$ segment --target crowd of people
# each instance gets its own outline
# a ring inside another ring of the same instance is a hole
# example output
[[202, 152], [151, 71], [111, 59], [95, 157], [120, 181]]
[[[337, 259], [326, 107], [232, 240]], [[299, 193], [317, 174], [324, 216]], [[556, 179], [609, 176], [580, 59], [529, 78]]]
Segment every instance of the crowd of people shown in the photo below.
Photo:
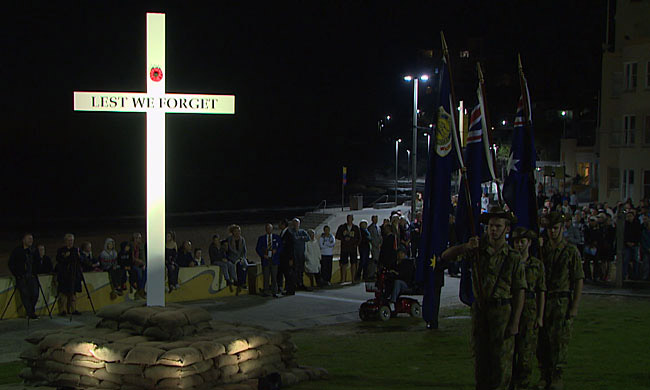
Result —
[[[337, 227], [334, 234], [329, 226], [324, 226], [321, 232], [302, 229], [300, 219], [284, 220], [279, 223], [279, 233], [274, 232], [274, 226], [269, 223], [265, 225], [265, 232], [256, 239], [254, 255], [248, 251], [247, 241], [238, 225], [228, 226], [228, 236], [222, 239], [218, 234], [214, 234], [205, 255], [202, 248], [194, 246], [190, 239], [178, 245], [174, 231], [167, 232], [165, 246], [165, 265], [167, 276], [167, 291], [171, 293], [179, 288], [179, 268], [211, 265], [220, 267], [220, 285], [223, 280], [231, 291], [247, 289], [248, 269], [261, 263], [263, 284], [260, 293], [264, 296], [294, 295], [296, 290], [310, 291], [331, 285], [335, 243], [339, 239], [341, 248], [340, 257], [341, 282], [355, 282], [374, 279], [378, 264], [389, 266], [396, 264], [398, 246], [404, 246], [415, 256], [419, 239], [419, 221], [410, 222], [398, 212], [393, 212], [390, 219], [385, 219], [381, 225], [376, 215], [369, 221], [361, 220], [357, 226], [352, 215], [347, 215], [346, 222]], [[61, 315], [78, 315], [75, 296], [82, 292], [85, 272], [106, 272], [109, 279], [112, 299], [132, 291], [136, 299], [146, 299], [147, 265], [146, 249], [140, 232], [132, 233], [131, 240], [118, 243], [112, 238], [106, 238], [101, 252], [96, 256], [89, 241], [76, 246], [74, 234], [65, 234], [62, 246], [56, 251], [55, 262], [47, 255], [44, 244], [35, 245], [32, 233], [24, 233], [19, 246], [14, 249], [9, 260], [9, 268], [16, 281], [16, 287], [29, 319], [38, 318], [34, 309], [39, 296], [38, 275], [53, 273]]]

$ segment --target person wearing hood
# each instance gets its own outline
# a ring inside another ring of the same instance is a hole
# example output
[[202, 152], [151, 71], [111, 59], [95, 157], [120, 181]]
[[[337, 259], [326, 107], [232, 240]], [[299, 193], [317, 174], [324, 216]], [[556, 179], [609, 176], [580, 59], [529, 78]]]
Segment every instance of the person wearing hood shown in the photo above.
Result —
[[125, 274], [125, 270], [118, 264], [118, 254], [115, 248], [115, 241], [111, 238], [106, 238], [103, 251], [100, 254], [98, 258], [101, 270], [108, 273], [111, 289], [111, 298], [115, 299], [117, 295], [122, 295], [122, 286]]

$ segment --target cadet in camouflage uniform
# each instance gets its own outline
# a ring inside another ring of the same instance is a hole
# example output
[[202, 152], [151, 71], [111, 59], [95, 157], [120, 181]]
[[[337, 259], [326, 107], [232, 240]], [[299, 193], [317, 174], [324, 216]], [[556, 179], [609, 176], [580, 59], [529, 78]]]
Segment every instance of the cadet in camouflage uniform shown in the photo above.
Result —
[[510, 213], [506, 213], [499, 207], [494, 207], [489, 213], [481, 215], [482, 223], [488, 223], [488, 232], [481, 240], [474, 236], [466, 243], [449, 248], [442, 255], [442, 260], [454, 260], [464, 257], [471, 261], [473, 273], [472, 285], [476, 300], [472, 306], [472, 347], [475, 360], [475, 373], [476, 389], [503, 390], [509, 389], [511, 378], [514, 347], [514, 335], [518, 333], [520, 315], [523, 308], [526, 285], [524, 270], [520, 255], [506, 243], [505, 237], [515, 217]]
[[538, 342], [538, 330], [543, 324], [543, 318], [546, 288], [544, 266], [540, 259], [529, 256], [529, 249], [533, 241], [537, 239], [537, 235], [532, 231], [523, 227], [518, 227], [513, 231], [512, 238], [514, 247], [520, 254], [524, 264], [527, 286], [525, 302], [519, 325], [519, 332], [515, 338], [515, 350], [513, 362], [513, 381], [512, 389], [529, 389], [531, 376], [534, 365], [534, 360]]
[[547, 293], [543, 325], [540, 333], [538, 351], [538, 358], [540, 365], [541, 377], [540, 388], [555, 390], [563, 389], [562, 373], [567, 363], [568, 344], [570, 340], [573, 319], [576, 317], [583, 286], [584, 273], [579, 252], [575, 246], [568, 243], [563, 237], [565, 217], [562, 213], [553, 212], [549, 214], [548, 238], [541, 249], [541, 257], [545, 268]]

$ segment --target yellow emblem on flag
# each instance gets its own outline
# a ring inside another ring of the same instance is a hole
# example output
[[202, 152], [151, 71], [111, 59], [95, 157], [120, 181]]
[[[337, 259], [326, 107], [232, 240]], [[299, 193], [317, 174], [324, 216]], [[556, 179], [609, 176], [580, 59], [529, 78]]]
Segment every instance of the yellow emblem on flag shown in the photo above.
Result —
[[430, 267], [433, 269], [435, 269], [436, 265], [436, 257], [435, 255], [431, 258], [430, 263], [431, 261]]
[[435, 134], [436, 146], [436, 153], [441, 157], [445, 157], [451, 150], [451, 146], [452, 136], [451, 138], [452, 125], [451, 121], [452, 121], [451, 115], [445, 110], [443, 106], [440, 106], [438, 113], [438, 122], [436, 128]]

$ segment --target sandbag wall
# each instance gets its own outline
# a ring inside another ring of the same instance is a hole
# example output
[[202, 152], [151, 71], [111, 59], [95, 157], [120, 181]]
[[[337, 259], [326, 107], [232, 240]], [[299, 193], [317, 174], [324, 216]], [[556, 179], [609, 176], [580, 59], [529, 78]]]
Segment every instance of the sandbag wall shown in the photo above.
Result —
[[97, 316], [103, 317], [96, 327], [88, 326], [34, 332], [26, 340], [34, 345], [20, 356], [29, 366], [20, 374], [28, 382], [84, 389], [95, 388], [128, 390], [143, 389], [214, 389], [257, 388], [257, 379], [275, 372], [281, 374], [285, 386], [303, 380], [322, 378], [326, 374], [324, 370], [298, 366], [295, 357], [296, 347], [289, 339], [288, 334], [212, 320], [208, 312], [199, 308], [177, 306], [147, 307], [136, 304], [119, 304], [104, 308]]

